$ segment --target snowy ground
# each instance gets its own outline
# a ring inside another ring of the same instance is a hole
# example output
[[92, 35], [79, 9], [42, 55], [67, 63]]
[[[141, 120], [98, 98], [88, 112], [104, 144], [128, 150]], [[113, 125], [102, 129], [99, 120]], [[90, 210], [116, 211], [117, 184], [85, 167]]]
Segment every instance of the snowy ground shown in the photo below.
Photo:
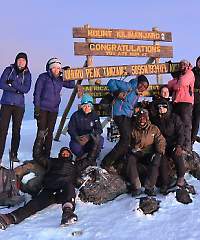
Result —
[[[53, 205], [34, 215], [24, 221], [18, 225], [13, 225], [5, 231], [0, 231], [0, 239], [17, 240], [39, 240], [37, 239], [46, 240], [78, 239], [85, 240], [104, 240], [113, 239], [120, 240], [124, 239], [145, 240], [158, 239], [167, 240], [191, 240], [200, 239], [200, 215], [199, 211], [200, 207], [200, 186], [199, 181], [195, 179], [191, 176], [187, 174], [187, 179], [189, 183], [195, 186], [197, 193], [195, 196], [191, 196], [194, 202], [188, 205], [184, 205], [176, 201], [174, 192], [164, 196], [158, 195], [157, 198], [161, 200], [160, 208], [158, 212], [151, 216], [146, 216], [140, 213], [137, 209], [139, 199], [133, 198], [126, 194], [120, 196], [114, 200], [105, 204], [98, 206], [88, 203], [84, 203], [79, 200], [77, 202], [76, 213], [79, 218], [77, 224], [64, 228], [59, 227], [61, 213], [61, 209], [60, 205]], [[22, 135], [19, 158], [24, 160], [31, 159], [31, 155], [32, 147], [36, 132], [36, 128], [35, 121], [24, 121], [22, 128]], [[56, 156], [60, 147], [68, 145], [68, 137], [62, 136], [60, 142], [54, 142], [52, 155]], [[4, 165], [8, 166], [8, 152], [10, 141], [10, 130], [4, 156]], [[110, 149], [112, 143], [106, 142], [101, 157]], [[194, 150], [200, 152], [200, 145], [195, 143]], [[1, 214], [12, 210], [11, 209], [0, 210]], [[81, 235], [72, 236], [74, 232]]]

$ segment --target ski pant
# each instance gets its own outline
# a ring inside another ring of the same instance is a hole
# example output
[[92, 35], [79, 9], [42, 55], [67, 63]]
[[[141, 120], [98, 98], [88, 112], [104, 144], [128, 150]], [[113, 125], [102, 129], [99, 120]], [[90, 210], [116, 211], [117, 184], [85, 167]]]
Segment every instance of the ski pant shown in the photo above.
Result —
[[138, 180], [140, 177], [138, 171], [138, 164], [141, 163], [148, 167], [148, 174], [149, 175], [145, 176], [145, 182], [144, 184], [145, 188], [149, 189], [153, 188], [156, 184], [157, 178], [159, 173], [159, 169], [161, 158], [161, 154], [151, 154], [145, 155], [140, 152], [136, 152], [138, 153], [130, 153], [127, 160], [126, 174], [131, 185], [133, 189], [138, 189]]
[[200, 116], [200, 103], [196, 103], [198, 104], [194, 104], [193, 108], [192, 119], [192, 133], [191, 135], [192, 141], [195, 141], [195, 139], [198, 133], [199, 128]]
[[46, 135], [43, 148], [44, 148], [44, 150], [43, 152], [46, 157], [50, 157], [51, 150], [53, 138], [53, 133], [55, 126], [57, 118], [58, 113], [56, 112], [52, 112], [40, 110], [39, 118], [37, 122], [38, 128], [38, 132], [41, 131], [46, 131], [44, 130], [48, 129], [47, 135]]
[[168, 186], [169, 182], [169, 166], [168, 159], [171, 157], [175, 165], [177, 176], [179, 178], [184, 177], [186, 170], [183, 155], [179, 156], [175, 156], [174, 151], [170, 154], [170, 152], [166, 153], [167, 154], [163, 156], [160, 167], [160, 174], [162, 185]]
[[[84, 155], [85, 153], [89, 153], [93, 146], [93, 141], [91, 140], [83, 146], [79, 144], [76, 140], [72, 139], [71, 140], [69, 144], [70, 148], [72, 152], [75, 156], [80, 157]], [[98, 155], [103, 147], [104, 141], [104, 139], [101, 135], [100, 138], [98, 145]]]
[[4, 152], [7, 134], [8, 132], [9, 124], [12, 116], [12, 130], [11, 149], [11, 154], [12, 152], [14, 156], [17, 156], [18, 148], [19, 150], [20, 138], [20, 133], [22, 121], [24, 114], [25, 109], [21, 107], [9, 105], [2, 105], [1, 108], [0, 128], [0, 158], [1, 160]]
[[26, 205], [19, 208], [11, 212], [11, 215], [14, 217], [16, 225], [25, 219], [39, 211], [40, 211], [52, 204], [56, 203], [64, 205], [67, 203], [71, 203], [73, 207], [73, 211], [75, 208], [75, 188], [73, 184], [71, 183], [67, 183], [66, 181], [65, 185], [65, 189], [54, 190], [48, 189], [43, 189], [36, 197], [29, 201]]
[[121, 157], [122, 159], [127, 152], [129, 147], [131, 136], [131, 129], [132, 131], [131, 124], [131, 118], [130, 118], [126, 116], [114, 116], [114, 120], [119, 130], [120, 136], [119, 142], [115, 145], [113, 149], [105, 156], [101, 163], [102, 167], [113, 165], [115, 163], [120, 160]]
[[193, 107], [191, 103], [186, 103], [183, 102], [179, 103], [175, 103], [174, 106], [174, 112], [179, 115], [183, 123], [184, 127], [184, 138], [185, 136], [184, 146], [186, 150], [191, 151], [192, 143], [191, 144], [191, 139], [192, 121], [192, 111]]

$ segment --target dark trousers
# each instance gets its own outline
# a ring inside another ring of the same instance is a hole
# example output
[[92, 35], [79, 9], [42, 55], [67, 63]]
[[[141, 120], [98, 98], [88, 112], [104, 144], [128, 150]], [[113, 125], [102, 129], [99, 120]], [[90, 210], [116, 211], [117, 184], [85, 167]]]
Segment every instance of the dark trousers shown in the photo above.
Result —
[[168, 159], [171, 157], [175, 165], [177, 177], [180, 178], [180, 177], [184, 177], [186, 170], [183, 156], [176, 156], [173, 151], [171, 152], [165, 153], [167, 154], [163, 156], [160, 166], [160, 176], [162, 184], [167, 186], [169, 183], [169, 164]]
[[11, 149], [11, 153], [16, 156], [19, 148], [20, 140], [20, 133], [22, 121], [24, 114], [24, 108], [16, 106], [6, 105], [2, 105], [1, 108], [0, 128], [0, 158], [1, 160], [4, 152], [6, 139], [8, 131], [9, 125], [12, 116], [12, 130]]
[[55, 203], [61, 204], [64, 205], [64, 204], [70, 202], [73, 206], [73, 210], [75, 207], [75, 188], [73, 184], [69, 183], [65, 183], [65, 189], [60, 190], [53, 190], [45, 189], [40, 192], [36, 197], [31, 200], [24, 206], [17, 209], [10, 213], [14, 215], [16, 224], [19, 223], [30, 216], [43, 209]]
[[[75, 156], [80, 157], [84, 155], [85, 153], [89, 153], [92, 149], [94, 144], [92, 139], [87, 143], [84, 145], [80, 145], [76, 140], [72, 139], [71, 138], [69, 145], [72, 152]], [[100, 152], [103, 147], [104, 139], [101, 135], [100, 137], [98, 147], [98, 151], [97, 149], [98, 154], [97, 154], [98, 156]]]
[[130, 182], [133, 188], [137, 189], [137, 180], [140, 176], [139, 177], [138, 166], [139, 163], [144, 164], [147, 168], [147, 176], [145, 176], [144, 186], [149, 189], [153, 188], [156, 184], [157, 178], [159, 173], [159, 169], [160, 163], [161, 158], [159, 154], [151, 155], [143, 155], [143, 154], [138, 152], [138, 153], [133, 154], [135, 153], [129, 155], [128, 158], [126, 172], [128, 179]]
[[192, 134], [191, 138], [192, 136], [192, 141], [194, 141], [198, 133], [199, 128], [200, 116], [200, 103], [196, 104], [195, 103], [193, 107], [192, 120], [192, 132], [191, 136]]
[[53, 137], [53, 133], [55, 126], [58, 113], [57, 112], [53, 112], [45, 111], [41, 110], [40, 112], [39, 119], [37, 123], [38, 127], [38, 132], [42, 130], [43, 131], [47, 129], [48, 129], [47, 135], [46, 135], [44, 143], [44, 152], [45, 156], [50, 157], [50, 154], [52, 145]]
[[132, 126], [131, 128], [131, 118], [124, 116], [116, 116], [115, 115], [114, 120], [118, 128], [120, 133], [120, 137], [119, 141], [110, 152], [106, 155], [102, 161], [101, 165], [104, 167], [104, 166], [108, 166], [113, 164], [117, 162], [119, 160], [124, 157], [128, 150], [130, 142]]
[[192, 111], [193, 107], [191, 103], [175, 103], [174, 106], [174, 112], [179, 115], [184, 125], [184, 138], [185, 136], [184, 146], [186, 150], [191, 151], [191, 146], [192, 146], [191, 142], [191, 138], [192, 122]]

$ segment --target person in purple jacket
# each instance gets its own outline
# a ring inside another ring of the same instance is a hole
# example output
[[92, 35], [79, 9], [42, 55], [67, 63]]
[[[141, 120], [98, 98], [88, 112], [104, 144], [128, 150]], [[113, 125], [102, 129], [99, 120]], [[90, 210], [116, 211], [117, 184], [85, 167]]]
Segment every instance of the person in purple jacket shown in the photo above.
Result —
[[6, 67], [1, 76], [0, 81], [0, 87], [3, 91], [1, 101], [1, 105], [0, 116], [1, 114], [0, 123], [0, 164], [1, 164], [4, 151], [7, 134], [10, 120], [12, 116], [12, 135], [11, 144], [10, 159], [13, 161], [20, 161], [17, 157], [20, 140], [20, 131], [23, 117], [25, 110], [24, 94], [28, 93], [30, 89], [31, 85], [31, 76], [30, 72], [28, 68], [28, 61], [26, 53], [21, 52], [16, 55], [14, 64], [9, 65], [11, 66]]
[[45, 138], [43, 149], [45, 157], [50, 157], [51, 147], [52, 147], [53, 133], [58, 113], [59, 107], [61, 100], [60, 94], [62, 87], [70, 88], [74, 88], [75, 85], [75, 81], [63, 81], [62, 74], [62, 69], [60, 60], [57, 58], [52, 58], [47, 61], [46, 67], [46, 72], [40, 74], [36, 82], [34, 92], [34, 117], [37, 121], [38, 128], [37, 135], [33, 148], [37, 146], [41, 142], [40, 139]]

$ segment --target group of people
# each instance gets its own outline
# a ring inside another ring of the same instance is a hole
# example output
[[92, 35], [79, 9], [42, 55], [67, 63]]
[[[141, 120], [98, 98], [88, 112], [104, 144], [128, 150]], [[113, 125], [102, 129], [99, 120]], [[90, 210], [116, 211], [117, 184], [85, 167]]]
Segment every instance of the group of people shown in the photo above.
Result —
[[[200, 58], [197, 58], [196, 65], [193, 69], [188, 60], [180, 60], [178, 72], [172, 73], [173, 78], [168, 84], [161, 87], [159, 95], [153, 96], [152, 102], [137, 102], [141, 93], [147, 89], [149, 84], [147, 78], [141, 74], [135, 81], [126, 82], [112, 79], [108, 81], [108, 88], [114, 97], [113, 104], [113, 118], [120, 132], [120, 137], [119, 141], [111, 151], [106, 155], [102, 161], [101, 166], [111, 172], [120, 164], [123, 163], [126, 170], [125, 175], [130, 184], [130, 190], [133, 196], [142, 194], [142, 185], [145, 189], [145, 193], [151, 196], [156, 195], [156, 185], [159, 175], [160, 183], [160, 192], [166, 194], [170, 184], [169, 177], [169, 158], [173, 159], [176, 168], [177, 176], [176, 185], [182, 188], [185, 186], [186, 182], [184, 178], [185, 172], [184, 156], [192, 153], [192, 146], [196, 138], [199, 126], [199, 84], [199, 80]], [[148, 170], [146, 173], [145, 178], [142, 183], [139, 171], [138, 171], [140, 163], [146, 165]], [[172, 96], [172, 102], [170, 99], [170, 93]]]
[[[90, 166], [97, 166], [96, 160], [103, 146], [102, 128], [99, 116], [93, 110], [93, 99], [90, 95], [86, 94], [82, 96], [80, 108], [71, 116], [69, 123], [68, 129], [71, 139], [69, 144], [70, 148], [66, 147], [61, 148], [57, 158], [50, 158], [54, 128], [56, 121], [61, 100], [60, 95], [62, 87], [75, 88], [75, 81], [63, 81], [61, 63], [58, 58], [51, 58], [46, 65], [46, 72], [40, 74], [35, 84], [33, 97], [34, 109], [34, 117], [37, 121], [38, 128], [36, 137], [33, 147], [33, 159], [47, 170], [43, 182], [42, 190], [37, 194], [24, 206], [7, 214], [0, 214], [0, 228], [5, 229], [11, 224], [16, 224], [40, 210], [54, 203], [61, 203], [63, 211], [61, 221], [61, 225], [67, 225], [77, 221], [77, 216], [74, 212], [75, 208], [75, 188], [80, 184], [77, 180], [80, 176], [83, 170]], [[28, 59], [26, 53], [20, 53], [16, 56], [14, 64], [6, 68], [3, 73], [0, 80], [0, 88], [4, 90], [1, 101], [0, 132], [0, 154], [1, 163], [5, 145], [6, 138], [10, 121], [12, 116], [12, 135], [10, 157], [10, 161], [19, 161], [18, 156], [18, 151], [20, 140], [20, 131], [25, 107], [24, 98], [24, 94], [28, 93], [31, 87], [31, 75], [28, 66]]]
[[[165, 195], [169, 186], [168, 163], [169, 158], [173, 159], [176, 167], [177, 177], [176, 185], [182, 188], [185, 186], [185, 176], [184, 154], [191, 154], [192, 144], [195, 140], [199, 125], [200, 112], [198, 109], [200, 102], [199, 80], [200, 76], [200, 59], [198, 57], [196, 67], [192, 69], [190, 63], [185, 60], [180, 61], [179, 71], [173, 74], [173, 78], [168, 84], [160, 89], [160, 94], [153, 97], [152, 102], [138, 101], [143, 92], [149, 87], [149, 81], [143, 74], [128, 82], [112, 79], [107, 84], [110, 92], [112, 103], [112, 115], [120, 133], [120, 140], [101, 162], [101, 166], [111, 173], [119, 163], [123, 165], [126, 180], [129, 184], [129, 190], [134, 197], [141, 194], [144, 188], [147, 195], [152, 196], [156, 195], [156, 185], [159, 176], [160, 180], [160, 192]], [[77, 216], [74, 212], [75, 208], [75, 188], [81, 172], [89, 166], [96, 166], [98, 157], [103, 146], [104, 140], [101, 134], [103, 132], [99, 116], [94, 112], [93, 99], [88, 93], [83, 95], [78, 110], [73, 113], [69, 121], [68, 130], [70, 137], [69, 147], [62, 147], [56, 159], [50, 157], [54, 127], [56, 122], [60, 101], [60, 94], [62, 87], [75, 88], [75, 81], [63, 81], [61, 62], [56, 58], [51, 58], [46, 64], [46, 72], [39, 75], [35, 85], [34, 94], [34, 116], [37, 120], [38, 131], [33, 148], [33, 158], [40, 163], [45, 162], [46, 173], [42, 190], [26, 205], [8, 214], [0, 214], [0, 228], [5, 229], [11, 224], [16, 224], [38, 211], [54, 203], [61, 203], [63, 212], [61, 221], [61, 225], [67, 225], [77, 221]], [[31, 75], [28, 69], [28, 61], [26, 53], [20, 53], [16, 56], [15, 63], [4, 70], [0, 80], [0, 88], [4, 90], [1, 101], [0, 134], [0, 158], [2, 160], [9, 123], [12, 115], [13, 127], [10, 157], [12, 161], [19, 161], [17, 156], [20, 139], [20, 129], [24, 112], [24, 96], [31, 88]], [[143, 164], [148, 167], [143, 180], [139, 170], [139, 164]], [[172, 93], [172, 102], [169, 98]]]

